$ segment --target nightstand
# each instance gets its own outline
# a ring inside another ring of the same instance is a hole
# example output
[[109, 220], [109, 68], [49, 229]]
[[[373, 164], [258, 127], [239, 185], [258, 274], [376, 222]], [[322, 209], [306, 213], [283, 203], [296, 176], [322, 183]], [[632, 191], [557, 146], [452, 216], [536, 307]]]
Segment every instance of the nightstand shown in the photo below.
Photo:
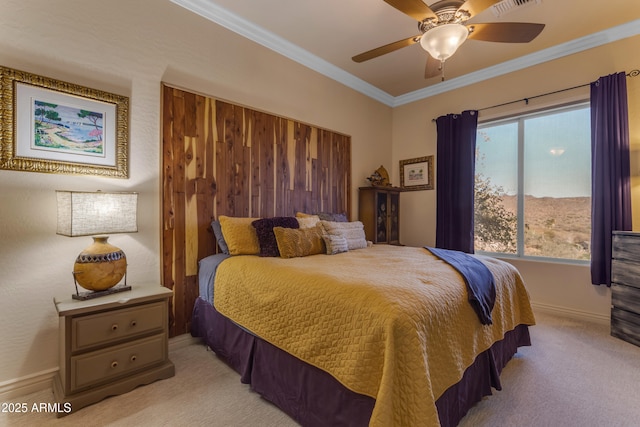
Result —
[[[54, 396], [59, 404], [70, 403], [72, 412], [110, 396], [129, 392], [138, 386], [174, 376], [175, 367], [168, 357], [168, 301], [173, 291], [159, 285], [134, 286], [131, 291], [123, 292], [84, 301], [75, 300], [70, 297], [53, 299], [59, 316], [59, 356], [60, 370], [53, 383]], [[58, 412], [58, 416], [65, 416], [66, 412]]]

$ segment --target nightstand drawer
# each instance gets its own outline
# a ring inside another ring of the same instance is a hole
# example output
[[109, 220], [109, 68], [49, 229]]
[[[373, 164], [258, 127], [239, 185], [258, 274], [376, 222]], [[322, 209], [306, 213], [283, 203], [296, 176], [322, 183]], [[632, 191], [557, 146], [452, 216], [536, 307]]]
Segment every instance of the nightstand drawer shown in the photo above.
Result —
[[74, 392], [83, 388], [105, 382], [124, 375], [130, 374], [155, 364], [159, 364], [167, 359], [167, 346], [166, 335], [161, 334], [128, 343], [116, 346], [109, 349], [91, 352], [71, 357], [71, 391]]
[[149, 304], [96, 314], [76, 317], [72, 319], [72, 334], [74, 338], [71, 343], [72, 352], [110, 343], [130, 337], [162, 330], [166, 321], [166, 305], [162, 302]]

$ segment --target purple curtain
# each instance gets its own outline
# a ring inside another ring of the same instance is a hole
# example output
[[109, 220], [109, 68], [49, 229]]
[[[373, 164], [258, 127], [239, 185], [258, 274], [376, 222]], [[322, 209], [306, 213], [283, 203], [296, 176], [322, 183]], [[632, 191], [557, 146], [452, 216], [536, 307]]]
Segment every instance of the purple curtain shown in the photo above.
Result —
[[460, 114], [450, 114], [440, 117], [436, 120], [437, 130], [437, 178], [436, 247], [462, 251], [468, 253], [474, 253], [474, 195], [476, 135], [478, 115], [476, 111], [465, 111]]
[[591, 84], [591, 130], [592, 152], [592, 224], [591, 247], [591, 276], [593, 285], [611, 285], [611, 254], [612, 230], [631, 230], [631, 205], [629, 139], [627, 94], [625, 73], [619, 72], [599, 79]]

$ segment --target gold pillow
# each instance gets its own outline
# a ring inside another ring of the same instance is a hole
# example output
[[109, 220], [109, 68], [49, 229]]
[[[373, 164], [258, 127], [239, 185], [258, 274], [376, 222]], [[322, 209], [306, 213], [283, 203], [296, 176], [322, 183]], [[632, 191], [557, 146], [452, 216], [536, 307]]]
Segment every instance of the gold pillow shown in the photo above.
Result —
[[219, 216], [219, 219], [223, 235], [229, 249], [230, 255], [257, 255], [260, 251], [259, 243], [255, 227], [253, 227], [252, 222], [259, 218]]
[[321, 230], [317, 227], [309, 228], [302, 228], [298, 229], [278, 227], [274, 227], [273, 231], [276, 237], [279, 252], [282, 258], [287, 258], [302, 257], [315, 254], [322, 254], [326, 251], [324, 242], [322, 238]]

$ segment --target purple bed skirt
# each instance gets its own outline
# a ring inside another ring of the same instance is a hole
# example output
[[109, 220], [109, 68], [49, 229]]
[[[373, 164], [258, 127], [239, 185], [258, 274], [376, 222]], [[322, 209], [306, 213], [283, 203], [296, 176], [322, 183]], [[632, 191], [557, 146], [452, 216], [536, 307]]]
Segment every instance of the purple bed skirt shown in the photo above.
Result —
[[[302, 361], [244, 330], [216, 311], [210, 303], [197, 297], [193, 313], [191, 332], [192, 336], [201, 338], [219, 357], [240, 374], [242, 383], [250, 384], [252, 389], [273, 403], [304, 427], [344, 426], [367, 426], [375, 403], [373, 398], [355, 393], [349, 390], [327, 373]], [[456, 426], [469, 409], [483, 397], [491, 394], [491, 388], [501, 389], [499, 375], [506, 364], [517, 351], [518, 347], [531, 344], [527, 325], [519, 325], [489, 349], [478, 356], [475, 361], [465, 372], [462, 380], [448, 389], [436, 402], [441, 427]]]

